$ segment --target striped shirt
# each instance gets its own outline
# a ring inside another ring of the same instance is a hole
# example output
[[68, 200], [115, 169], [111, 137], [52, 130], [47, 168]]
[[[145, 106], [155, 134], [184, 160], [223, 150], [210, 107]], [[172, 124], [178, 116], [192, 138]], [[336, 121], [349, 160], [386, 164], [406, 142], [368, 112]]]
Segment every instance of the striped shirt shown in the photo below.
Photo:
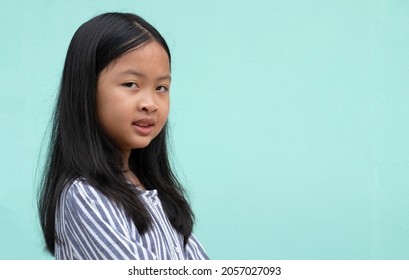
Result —
[[163, 260], [194, 260], [209, 259], [201, 245], [192, 234], [184, 248], [183, 244], [183, 236], [174, 229], [164, 212], [156, 190], [139, 190], [139, 196], [152, 217], [152, 224], [144, 234], [140, 234], [130, 217], [125, 213], [124, 209], [113, 202], [95, 188], [90, 185], [83, 179], [78, 179], [64, 189], [56, 215], [56, 232], [60, 242], [55, 242], [55, 259], [88, 259], [92, 260], [103, 259], [111, 260], [116, 259]]

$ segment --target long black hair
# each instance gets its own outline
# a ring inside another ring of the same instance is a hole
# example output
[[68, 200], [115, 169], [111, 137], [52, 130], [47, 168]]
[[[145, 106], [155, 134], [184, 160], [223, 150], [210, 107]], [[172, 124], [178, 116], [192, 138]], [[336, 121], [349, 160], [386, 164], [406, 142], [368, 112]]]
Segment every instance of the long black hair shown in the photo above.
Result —
[[[139, 16], [127, 13], [106, 13], [95, 17], [80, 26], [72, 38], [67, 53], [57, 102], [54, 110], [50, 144], [39, 197], [39, 215], [47, 250], [54, 255], [55, 242], [60, 242], [55, 230], [55, 216], [63, 188], [79, 177], [84, 179], [117, 204], [122, 206], [132, 219], [141, 234], [145, 232], [153, 221], [138, 196], [134, 186], [130, 185], [121, 173], [123, 169], [122, 155], [116, 144], [105, 134], [98, 122], [96, 111], [96, 87], [99, 74], [108, 64], [124, 53], [153, 41], [158, 42], [168, 54], [170, 63], [171, 57], [169, 49], [164, 39], [156, 29]], [[165, 211], [173, 227], [183, 235], [185, 244], [192, 231], [194, 216], [184, 194], [183, 189], [172, 171], [168, 157], [167, 142], [167, 124], [146, 148], [132, 150], [129, 159], [129, 167], [137, 176], [146, 189], [157, 189]]]

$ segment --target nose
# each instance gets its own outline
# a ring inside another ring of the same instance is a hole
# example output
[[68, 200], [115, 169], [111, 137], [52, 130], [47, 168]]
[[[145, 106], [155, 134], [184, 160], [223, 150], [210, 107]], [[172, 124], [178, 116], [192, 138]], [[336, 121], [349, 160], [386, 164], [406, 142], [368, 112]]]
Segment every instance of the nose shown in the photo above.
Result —
[[148, 93], [142, 96], [138, 103], [138, 109], [139, 111], [143, 111], [147, 113], [151, 113], [155, 112], [158, 108], [158, 107], [152, 95]]

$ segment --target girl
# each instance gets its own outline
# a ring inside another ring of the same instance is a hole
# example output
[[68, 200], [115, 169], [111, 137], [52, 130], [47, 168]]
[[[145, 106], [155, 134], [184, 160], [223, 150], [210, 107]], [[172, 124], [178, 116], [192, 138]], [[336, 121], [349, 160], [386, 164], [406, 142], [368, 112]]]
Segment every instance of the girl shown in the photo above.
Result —
[[59, 96], [54, 113], [50, 148], [39, 201], [40, 220], [48, 251], [58, 259], [204, 259], [208, 258], [202, 247], [192, 234], [193, 214], [182, 189], [170, 167], [167, 151], [167, 133], [166, 124], [169, 110], [170, 68], [170, 52], [164, 39], [154, 27], [136, 15], [124, 13], [106, 13], [93, 18], [78, 28], [69, 45], [63, 72]]

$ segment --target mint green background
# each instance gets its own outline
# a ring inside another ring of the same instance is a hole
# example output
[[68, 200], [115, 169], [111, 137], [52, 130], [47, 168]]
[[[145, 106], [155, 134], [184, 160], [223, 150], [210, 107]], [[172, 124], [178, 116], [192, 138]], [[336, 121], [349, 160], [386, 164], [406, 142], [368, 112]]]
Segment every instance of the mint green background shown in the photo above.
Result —
[[158, 28], [168, 41], [173, 54], [173, 74], [171, 120], [174, 161], [181, 179], [187, 187], [197, 218], [195, 232], [213, 259], [409, 259], [409, 0], [305, 1], [298, 0], [246, 1], [165, 1], [65, 1], [2, 1], [0, 5], [0, 183], [0, 259], [46, 259], [51, 258], [43, 251], [35, 204], [39, 172], [36, 166], [42, 159], [40, 148], [45, 146], [44, 134], [49, 121], [68, 44], [75, 30], [85, 21], [101, 12], [118, 11], [138, 13]]

